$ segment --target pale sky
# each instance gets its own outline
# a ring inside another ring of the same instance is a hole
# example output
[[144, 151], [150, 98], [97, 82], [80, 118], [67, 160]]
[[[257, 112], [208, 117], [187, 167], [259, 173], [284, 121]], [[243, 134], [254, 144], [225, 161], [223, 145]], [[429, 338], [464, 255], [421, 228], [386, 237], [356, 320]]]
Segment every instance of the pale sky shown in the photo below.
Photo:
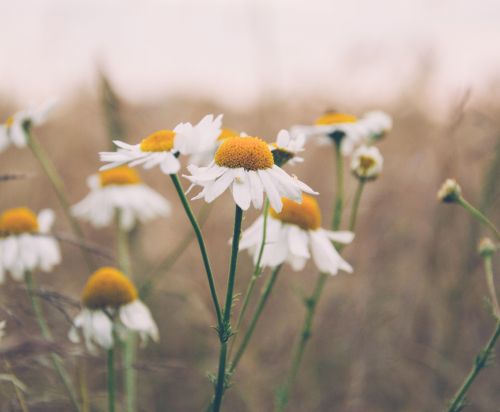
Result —
[[0, 0], [0, 92], [2, 96], [12, 96], [22, 103], [40, 100], [47, 96], [62, 96], [77, 88], [94, 86], [97, 64], [104, 67], [120, 90], [127, 97], [143, 101], [163, 95], [185, 93], [241, 106], [254, 103], [265, 94], [293, 98], [316, 93], [324, 97], [332, 96], [352, 102], [383, 102], [403, 91], [421, 66], [422, 56], [432, 55], [435, 68], [432, 82], [436, 100], [443, 101], [470, 87], [479, 92], [486, 90], [492, 79], [500, 73], [500, 0], [352, 0], [343, 2], [323, 0], [178, 0]]

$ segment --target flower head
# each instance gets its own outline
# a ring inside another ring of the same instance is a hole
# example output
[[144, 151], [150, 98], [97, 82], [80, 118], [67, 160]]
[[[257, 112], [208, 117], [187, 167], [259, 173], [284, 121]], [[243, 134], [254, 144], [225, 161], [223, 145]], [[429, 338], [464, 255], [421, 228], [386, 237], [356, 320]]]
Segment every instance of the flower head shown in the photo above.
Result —
[[[285, 262], [289, 263], [295, 271], [303, 269], [308, 259], [312, 256], [314, 262], [321, 272], [336, 275], [339, 269], [352, 273], [352, 268], [340, 255], [331, 242], [350, 243], [354, 237], [353, 233], [344, 231], [332, 232], [321, 228], [321, 215], [319, 207], [315, 198], [304, 194], [301, 204], [288, 199], [283, 199], [283, 209], [279, 212], [271, 208], [267, 223], [266, 241], [261, 261], [262, 266], [275, 267]], [[248, 249], [255, 262], [257, 261], [263, 234], [264, 217], [260, 216], [242, 235], [240, 242], [240, 250]]]
[[483, 257], [486, 257], [491, 256], [496, 252], [497, 248], [497, 247], [491, 239], [487, 237], [480, 239], [480, 241], [478, 247], [479, 254]]
[[158, 165], [164, 174], [176, 174], [180, 168], [180, 161], [176, 158], [180, 155], [193, 155], [207, 151], [214, 145], [220, 133], [222, 114], [214, 119], [213, 115], [207, 115], [195, 126], [189, 123], [180, 123], [172, 130], [159, 130], [146, 137], [139, 144], [131, 145], [117, 140], [113, 141], [118, 148], [117, 152], [100, 152], [100, 160], [109, 163], [100, 169], [105, 170], [126, 164], [132, 167], [142, 165], [146, 170]]
[[54, 107], [56, 103], [56, 99], [52, 99], [45, 102], [41, 105], [37, 107], [32, 107], [17, 112], [5, 120], [4, 124], [0, 124], [0, 153], [12, 144], [19, 148], [24, 148], [27, 144], [25, 133], [23, 129], [26, 126], [37, 126], [44, 123], [49, 113]]
[[189, 157], [188, 163], [198, 166], [207, 166], [213, 160], [215, 153], [220, 145], [228, 138], [236, 136], [240, 136], [241, 134], [232, 129], [226, 128], [222, 128], [219, 135], [210, 147], [205, 150], [201, 150], [194, 153]]
[[365, 132], [369, 141], [372, 142], [382, 139], [392, 128], [393, 123], [391, 117], [385, 112], [378, 110], [366, 112], [360, 120], [361, 125], [365, 130]]
[[354, 151], [351, 163], [351, 171], [358, 179], [365, 180], [374, 180], [380, 175], [383, 165], [383, 158], [379, 150], [374, 146], [367, 146], [363, 145]]
[[82, 200], [71, 208], [73, 216], [89, 221], [94, 227], [99, 228], [112, 225], [118, 215], [121, 228], [128, 231], [132, 229], [137, 222], [146, 222], [155, 218], [169, 215], [171, 209], [168, 201], [158, 193], [142, 182], [136, 170], [123, 165], [115, 168], [103, 171], [88, 177], [88, 184], [91, 192]]
[[302, 196], [302, 192], [317, 194], [309, 187], [294, 177], [290, 176], [275, 164], [273, 155], [267, 143], [256, 137], [248, 137], [236, 136], [225, 140], [215, 153], [214, 161], [207, 167], [197, 167], [191, 164], [188, 168], [192, 175], [184, 176], [192, 182], [191, 188], [196, 185], [202, 186], [202, 190], [194, 199], [204, 198], [209, 203], [222, 194], [226, 189], [231, 188], [235, 203], [244, 210], [248, 209], [252, 203], [255, 208], [261, 208], [263, 203], [263, 194], [266, 193], [272, 206], [277, 210], [281, 210], [282, 206], [281, 196], [300, 201]]
[[305, 136], [303, 135], [296, 135], [292, 136], [287, 130], [282, 130], [278, 133], [276, 142], [270, 145], [271, 150], [276, 164], [281, 167], [286, 163], [293, 164], [303, 162], [303, 158], [296, 155], [304, 150]]
[[38, 268], [46, 272], [51, 271], [55, 265], [60, 264], [61, 256], [59, 246], [56, 240], [48, 234], [54, 221], [54, 214], [51, 209], [43, 209], [37, 217], [33, 211], [25, 207], [6, 209], [0, 216], [0, 284], [4, 281], [6, 271], [10, 272], [15, 280], [22, 281], [26, 271], [32, 271]]
[[443, 184], [437, 194], [438, 200], [445, 203], [453, 203], [458, 201], [461, 196], [461, 188], [457, 182], [453, 179], [447, 179]]
[[111, 267], [103, 267], [96, 271], [88, 280], [84, 288], [82, 295], [83, 310], [78, 314], [74, 321], [74, 325], [69, 332], [70, 339], [75, 342], [80, 341], [77, 329], [81, 329], [88, 349], [94, 352], [96, 344], [105, 349], [111, 349], [115, 343], [115, 337], [121, 338], [128, 331], [138, 332], [144, 343], [149, 336], [155, 341], [159, 339], [158, 330], [149, 310], [138, 298], [137, 290], [131, 281], [120, 271]]

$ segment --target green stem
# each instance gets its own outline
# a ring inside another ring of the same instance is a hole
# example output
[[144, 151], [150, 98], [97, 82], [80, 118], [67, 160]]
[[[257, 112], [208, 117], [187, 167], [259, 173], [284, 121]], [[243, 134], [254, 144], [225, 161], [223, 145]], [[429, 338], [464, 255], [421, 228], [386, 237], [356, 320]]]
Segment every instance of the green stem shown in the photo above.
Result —
[[500, 321], [500, 309], [497, 297], [496, 288], [495, 288], [493, 272], [492, 265], [492, 255], [488, 255], [484, 257], [485, 272], [487, 284], [490, 296], [493, 312], [495, 318]]
[[470, 213], [479, 221], [484, 225], [488, 227], [495, 235], [497, 240], [500, 240], [500, 232], [490, 220], [481, 212], [464, 199], [462, 196], [459, 196], [457, 203], [460, 205]]
[[[236, 324], [236, 331], [239, 331], [249, 303], [254, 290], [255, 284], [257, 280], [261, 275], [262, 271], [261, 263], [264, 250], [266, 242], [267, 232], [267, 225], [269, 210], [269, 201], [266, 197], [266, 199], [263, 210], [263, 229], [261, 243], [259, 249], [257, 260], [255, 265], [254, 270], [247, 287], [243, 301], [241, 310], [238, 316]], [[233, 340], [233, 345], [235, 342]]]
[[[194, 239], [196, 234], [191, 230], [189, 230], [174, 249], [157, 265], [146, 275], [144, 280], [139, 288], [139, 296], [144, 300], [149, 295], [153, 288], [155, 282], [161, 275], [169, 270], [176, 262]], [[213, 207], [214, 203], [204, 203], [198, 215], [197, 220], [201, 228], [202, 228], [208, 217]]]
[[83, 246], [86, 242], [81, 228], [78, 222], [71, 213], [70, 204], [66, 196], [64, 184], [54, 165], [44, 151], [42, 147], [31, 131], [31, 126], [29, 123], [22, 126], [29, 146], [32, 152], [40, 164], [52, 185], [58, 198], [59, 202], [76, 238], [78, 239], [82, 254], [91, 273], [94, 269], [94, 264], [91, 256], [88, 250]]
[[[25, 274], [25, 280], [28, 292], [36, 319], [41, 331], [43, 337], [48, 341], [53, 341], [52, 334], [45, 319], [37, 294], [36, 294], [34, 281], [31, 272], [27, 271]], [[75, 410], [80, 411], [81, 407], [69, 376], [60, 357], [55, 352], [51, 352], [51, 359], [53, 366], [68, 394]]]
[[222, 330], [219, 330], [219, 334], [221, 345], [219, 360], [218, 376], [216, 381], [213, 408], [213, 412], [219, 412], [221, 407], [224, 391], [226, 387], [226, 371], [227, 349], [227, 343], [232, 334], [230, 322], [235, 280], [238, 253], [241, 230], [241, 226], [243, 215], [242, 209], [236, 205], [231, 255], [227, 288]]
[[190, 222], [194, 230], [199, 246], [209, 285], [210, 291], [214, 306], [217, 318], [217, 324], [218, 328], [221, 328], [223, 324], [222, 314], [216, 290], [212, 271], [206, 248], [200, 227], [185, 195], [177, 174], [172, 174], [170, 176], [187, 215]]
[[337, 186], [334, 211], [332, 222], [332, 230], [338, 230], [340, 226], [342, 216], [343, 208], [344, 187], [343, 158], [341, 151], [341, 141], [336, 139], [335, 144], [336, 172], [336, 182]]
[[[136, 336], [134, 332], [128, 332], [123, 342], [123, 381], [125, 392], [125, 403], [127, 412], [136, 412], [136, 396], [137, 392], [136, 385], [136, 371], [134, 367], [136, 356]], [[116, 217], [117, 243], [117, 251], [119, 267], [124, 274], [131, 279], [133, 279], [129, 247], [130, 243], [130, 239], [129, 232], [121, 228], [120, 223], [122, 211], [117, 210]]]
[[356, 224], [356, 220], [358, 213], [359, 206], [361, 197], [366, 181], [363, 179], [359, 179], [358, 185], [355, 194], [351, 211], [349, 226], [350, 228], [354, 228]]
[[232, 374], [236, 368], [250, 341], [258, 321], [267, 302], [269, 296], [274, 286], [281, 268], [281, 265], [278, 265], [272, 272], [270, 276], [265, 284], [263, 288], [258, 302], [255, 311], [241, 343], [230, 365], [229, 374]]
[[108, 398], [108, 412], [115, 412], [115, 400], [116, 396], [115, 391], [115, 365], [114, 367], [115, 359], [115, 350], [113, 347], [107, 351], [107, 376]]
[[487, 366], [488, 361], [491, 357], [492, 351], [498, 338], [500, 335], [500, 321], [497, 321], [495, 329], [492, 335], [484, 348], [479, 353], [476, 357], [473, 367], [450, 403], [450, 407], [446, 410], [449, 412], [458, 412], [463, 408], [466, 394], [472, 384], [482, 369]]

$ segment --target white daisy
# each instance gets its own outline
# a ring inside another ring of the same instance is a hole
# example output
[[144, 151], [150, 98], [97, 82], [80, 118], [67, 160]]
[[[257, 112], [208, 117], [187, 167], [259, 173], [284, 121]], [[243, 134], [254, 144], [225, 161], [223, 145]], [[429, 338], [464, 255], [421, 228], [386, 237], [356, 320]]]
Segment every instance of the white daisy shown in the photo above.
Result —
[[139, 144], [131, 145], [115, 139], [114, 143], [119, 149], [115, 152], [100, 152], [100, 161], [110, 162], [99, 170], [104, 170], [127, 164], [131, 167], [142, 165], [146, 170], [158, 165], [164, 174], [176, 174], [180, 168], [180, 163], [177, 158], [179, 154], [188, 155], [206, 152], [212, 148], [220, 134], [220, 129], [222, 121], [222, 115], [217, 116], [214, 120], [214, 115], [206, 115], [195, 127], [189, 123], [179, 123], [174, 130], [160, 130], [143, 139]]
[[37, 217], [30, 209], [23, 207], [5, 210], [0, 216], [0, 284], [4, 281], [6, 271], [10, 272], [13, 278], [18, 281], [23, 281], [25, 272], [37, 269], [47, 272], [51, 271], [55, 265], [59, 264], [61, 260], [61, 255], [58, 243], [53, 237], [49, 236], [49, 232], [54, 220], [54, 212], [49, 209], [42, 210]]
[[237, 132], [231, 129], [227, 128], [222, 128], [218, 137], [211, 147], [208, 149], [203, 151], [199, 151], [191, 155], [188, 161], [189, 164], [193, 164], [197, 166], [206, 166], [213, 160], [215, 153], [222, 142], [228, 138], [236, 136], [244, 135]]
[[[318, 204], [314, 198], [304, 194], [301, 205], [289, 199], [283, 199], [283, 208], [281, 212], [271, 209], [267, 222], [266, 242], [261, 260], [262, 267], [275, 267], [285, 262], [290, 264], [294, 270], [298, 271], [303, 269], [308, 259], [312, 256], [314, 263], [321, 272], [336, 275], [339, 269], [351, 273], [352, 269], [351, 265], [344, 260], [336, 250], [331, 242], [350, 243], [355, 235], [351, 232], [343, 231], [334, 232], [320, 228], [321, 216]], [[239, 246], [241, 250], [248, 249], [256, 264], [258, 257], [263, 234], [264, 217], [260, 216], [242, 235]]]
[[304, 150], [305, 138], [304, 134], [297, 134], [292, 136], [287, 130], [282, 130], [278, 133], [276, 142], [270, 145], [270, 149], [273, 155], [275, 163], [279, 166], [283, 166], [286, 162], [292, 165], [305, 161], [302, 157], [296, 155]]
[[391, 117], [386, 113], [382, 111], [377, 110], [365, 113], [360, 120], [360, 124], [364, 129], [364, 134], [367, 136], [368, 142], [373, 142], [379, 140], [387, 134], [392, 128], [393, 123]]
[[377, 178], [382, 171], [383, 163], [383, 158], [379, 150], [374, 146], [369, 146], [363, 145], [354, 151], [351, 162], [351, 172], [358, 178], [364, 180], [373, 180]]
[[46, 120], [49, 113], [54, 107], [56, 103], [56, 99], [51, 99], [37, 107], [33, 107], [17, 112], [6, 120], [4, 124], [0, 124], [0, 153], [12, 144], [20, 149], [27, 145], [26, 137], [23, 129], [23, 125], [28, 122], [32, 126], [37, 126], [43, 124]]
[[82, 294], [82, 302], [84, 307], [74, 320], [74, 324], [68, 335], [73, 342], [78, 343], [79, 339], [78, 329], [81, 329], [88, 351], [96, 352], [95, 344], [105, 349], [111, 349], [118, 339], [125, 337], [128, 331], [138, 332], [144, 344], [149, 336], [154, 341], [159, 341], [159, 334], [157, 326], [149, 310], [144, 303], [139, 300], [137, 290], [130, 280], [120, 271], [111, 267], [103, 267], [96, 271], [88, 280]]
[[192, 182], [191, 188], [196, 185], [202, 186], [202, 191], [192, 199], [204, 198], [208, 204], [222, 194], [226, 189], [230, 188], [235, 202], [242, 210], [247, 210], [252, 203], [255, 208], [261, 208], [263, 203], [263, 194], [266, 193], [273, 208], [280, 211], [282, 207], [282, 196], [291, 199], [301, 202], [302, 192], [317, 194], [308, 186], [296, 178], [289, 175], [275, 164], [272, 154], [267, 144], [262, 140], [256, 137], [232, 137], [224, 141], [219, 147], [211, 164], [207, 167], [198, 167], [191, 164], [188, 168], [192, 176], [184, 176]]
[[71, 208], [72, 214], [76, 217], [89, 221], [94, 227], [99, 228], [112, 225], [118, 211], [121, 228], [128, 231], [134, 227], [137, 221], [145, 222], [158, 217], [170, 215], [170, 205], [165, 198], [142, 182], [136, 171], [126, 166], [121, 166], [112, 169], [100, 172], [89, 177], [87, 181], [91, 192], [82, 200]]

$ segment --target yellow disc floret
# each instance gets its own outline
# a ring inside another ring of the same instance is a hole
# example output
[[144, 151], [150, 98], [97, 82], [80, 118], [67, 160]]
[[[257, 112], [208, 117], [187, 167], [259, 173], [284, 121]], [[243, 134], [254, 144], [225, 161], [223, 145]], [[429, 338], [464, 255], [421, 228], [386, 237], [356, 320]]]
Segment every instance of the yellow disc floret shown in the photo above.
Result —
[[220, 166], [231, 168], [243, 168], [247, 170], [258, 170], [270, 168], [274, 165], [273, 155], [269, 149], [267, 143], [261, 139], [256, 137], [243, 137], [235, 136], [225, 140], [218, 149], [215, 154], [215, 163]]
[[282, 211], [278, 214], [274, 209], [270, 208], [270, 214], [273, 218], [278, 219], [285, 223], [294, 224], [305, 230], [313, 230], [318, 229], [321, 225], [321, 213], [316, 199], [303, 193], [302, 203], [300, 204], [292, 200], [286, 198], [282, 198], [283, 206]]
[[128, 304], [137, 299], [138, 294], [137, 290], [130, 280], [120, 271], [111, 267], [102, 267], [92, 274], [86, 284], [82, 294], [82, 301], [85, 307], [92, 309], [103, 309], [108, 307], [115, 308]]
[[374, 157], [361, 155], [359, 159], [360, 165], [361, 170], [366, 171], [367, 171], [374, 166], [375, 166], [376, 162], [377, 161], [373, 158]]
[[230, 137], [239, 136], [239, 133], [234, 130], [226, 128], [222, 128], [221, 131], [221, 132], [217, 139], [219, 141], [223, 141]]
[[6, 235], [10, 234], [33, 233], [37, 233], [39, 228], [36, 215], [28, 208], [24, 207], [19, 207], [6, 210], [0, 216], [0, 234], [4, 234]]
[[175, 135], [176, 133], [171, 130], [160, 130], [150, 135], [142, 140], [140, 144], [140, 149], [145, 152], [155, 152], [170, 151], [173, 147]]
[[141, 182], [140, 178], [136, 170], [127, 166], [120, 166], [115, 168], [99, 172], [100, 182], [102, 187], [110, 185], [128, 185], [137, 184]]
[[350, 114], [334, 112], [329, 112], [316, 119], [315, 124], [318, 125], [333, 125], [347, 123], [355, 123], [357, 120], [356, 116]]

